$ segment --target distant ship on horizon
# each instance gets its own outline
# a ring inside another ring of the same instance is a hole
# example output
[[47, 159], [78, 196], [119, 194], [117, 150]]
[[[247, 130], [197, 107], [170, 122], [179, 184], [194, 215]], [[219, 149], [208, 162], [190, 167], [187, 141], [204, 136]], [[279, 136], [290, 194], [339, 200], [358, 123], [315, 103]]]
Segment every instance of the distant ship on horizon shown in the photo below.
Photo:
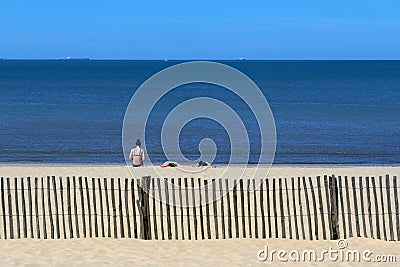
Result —
[[80, 61], [86, 60], [90, 60], [90, 58], [80, 58], [66, 57], [67, 58], [58, 59], [61, 60], [82, 60]]

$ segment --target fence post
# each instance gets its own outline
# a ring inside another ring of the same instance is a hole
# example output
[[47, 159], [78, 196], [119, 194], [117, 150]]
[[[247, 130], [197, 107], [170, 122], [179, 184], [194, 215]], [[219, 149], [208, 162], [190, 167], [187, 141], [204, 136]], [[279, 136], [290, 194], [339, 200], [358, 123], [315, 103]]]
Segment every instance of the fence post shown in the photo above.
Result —
[[13, 221], [12, 206], [12, 198], [10, 184], [10, 178], [7, 178], [7, 188], [8, 202], [9, 210], [8, 208], [9, 216], [8, 214], [9, 219], [10, 229], [10, 239], [14, 239]]
[[[172, 200], [173, 214], [174, 222], [174, 226], [175, 240], [178, 240], [179, 238], [178, 233], [178, 229], [177, 212], [176, 197], [175, 182], [174, 178], [171, 178], [171, 184]], [[155, 211], [155, 208], [154, 209]], [[155, 223], [155, 220], [154, 221]], [[156, 225], [155, 226], [156, 228]]]
[[[14, 186], [15, 200], [16, 210], [17, 228], [17, 234], [18, 240], [21, 237], [20, 232], [20, 217], [19, 210], [18, 191], [17, 187], [18, 181], [17, 183], [18, 179], [16, 178], [13, 180], [15, 181]], [[21, 191], [22, 193], [24, 192], [22, 191]]]
[[148, 189], [149, 189], [150, 176], [146, 176], [141, 178], [141, 187], [139, 197], [139, 211], [141, 214], [142, 228], [141, 226], [142, 232], [142, 239], [146, 240], [150, 240], [149, 221], [148, 205], [149, 201]]
[[[188, 235], [188, 239], [191, 240], [191, 236], [190, 219], [190, 209], [189, 200], [188, 183], [188, 179], [186, 178], [184, 178], [185, 194], [186, 199], [186, 203], [187, 207], [186, 206], [187, 214], [187, 219]], [[171, 235], [172, 237], [172, 234]]]
[[332, 227], [332, 239], [336, 241], [339, 237], [338, 230], [338, 198], [337, 183], [336, 178], [335, 176], [331, 176], [330, 178], [329, 176], [329, 182], [330, 202], [330, 208], [331, 214], [330, 219], [330, 223]]
[[[169, 196], [168, 181], [166, 177], [164, 180], [165, 191], [166, 201], [167, 225], [167, 230], [168, 240], [170, 240], [172, 239], [171, 220], [171, 216], [169, 198]], [[146, 183], [146, 191], [148, 194], [149, 186], [150, 182], [149, 180], [147, 185]], [[146, 214], [148, 215], [148, 224], [146, 225], [150, 226], [150, 214]], [[146, 205], [150, 204], [149, 203], [147, 198], [147, 200]], [[150, 234], [150, 227], [149, 228], [149, 233], [147, 234]], [[149, 235], [149, 239], [151, 239], [150, 237]]]

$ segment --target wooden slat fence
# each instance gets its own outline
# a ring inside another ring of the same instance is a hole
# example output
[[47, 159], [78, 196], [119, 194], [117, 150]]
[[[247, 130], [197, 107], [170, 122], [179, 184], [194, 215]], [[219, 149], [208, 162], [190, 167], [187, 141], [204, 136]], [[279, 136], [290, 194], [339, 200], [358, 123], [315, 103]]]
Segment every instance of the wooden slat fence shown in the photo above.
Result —
[[70, 177], [10, 178], [0, 177], [0, 239], [38, 238], [43, 239], [59, 239], [99, 237], [155, 239], [169, 240], [173, 239], [186, 240], [244, 238], [280, 238], [318, 240], [345, 238], [358, 236], [393, 241], [400, 241], [399, 187], [396, 176], [363, 177], [331, 176], [314, 177], [267, 178], [258, 185], [254, 179], [215, 179], [205, 180], [198, 178], [155, 178], [145, 177], [138, 179]]

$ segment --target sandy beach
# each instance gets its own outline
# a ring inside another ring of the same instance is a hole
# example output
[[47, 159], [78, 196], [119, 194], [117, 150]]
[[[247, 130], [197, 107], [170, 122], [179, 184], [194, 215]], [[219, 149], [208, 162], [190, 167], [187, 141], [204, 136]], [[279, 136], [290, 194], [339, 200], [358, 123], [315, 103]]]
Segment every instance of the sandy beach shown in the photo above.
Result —
[[[281, 261], [276, 258], [259, 261], [257, 254], [259, 250], [264, 250], [266, 245], [271, 250], [314, 250], [319, 253], [323, 250], [331, 248], [337, 250], [336, 241], [302, 241], [277, 239], [259, 240], [250, 239], [234, 240], [173, 241], [147, 241], [128, 239], [84, 239], [62, 240], [0, 240], [1, 251], [0, 258], [2, 266], [28, 265], [33, 266], [80, 266], [84, 265], [95, 266], [219, 266], [251, 266], [255, 265], [266, 266], [273, 264], [278, 266], [292, 264], [303, 266], [331, 266], [336, 263], [345, 266], [383, 266], [397, 266], [400, 255], [400, 243], [388, 242], [362, 238], [350, 238], [348, 242], [348, 250], [358, 250], [362, 253], [366, 250], [372, 251], [371, 261], [349, 262], [340, 260], [334, 261], [329, 260], [327, 256], [323, 262], [303, 262]], [[397, 255], [397, 263], [377, 263], [372, 262], [377, 255]]]
[[[109, 165], [101, 164], [0, 164], [0, 175], [3, 177], [24, 177], [69, 176], [73, 176], [109, 178], [130, 178], [131, 174], [128, 167], [124, 165], [108, 164]], [[311, 176], [311, 177], [327, 175], [344, 176], [383, 176], [387, 174], [392, 176], [400, 174], [400, 166], [368, 166], [312, 165], [273, 165], [269, 172], [268, 177], [275, 178]], [[181, 171], [177, 168], [161, 168], [158, 166], [153, 167], [149, 166], [131, 169], [135, 178], [139, 178], [143, 176], [162, 177], [191, 177], [211, 179], [221, 176], [227, 167], [226, 165], [218, 165], [214, 168], [209, 168], [202, 171], [193, 173]], [[250, 164], [242, 176], [242, 178], [249, 178], [254, 173], [256, 168]], [[244, 167], [235, 165], [230, 167], [230, 171], [234, 173], [242, 173]], [[188, 166], [188, 170], [197, 171], [200, 169]], [[237, 174], [233, 178], [239, 178]], [[260, 169], [266, 169], [261, 166]]]
[[[63, 240], [42, 240], [27, 238], [29, 239], [0, 240], [0, 259], [3, 265], [23, 265], [27, 264], [38, 265], [73, 266], [86, 264], [93, 265], [115, 265], [119, 266], [136, 265], [156, 266], [161, 265], [169, 265], [244, 266], [251, 266], [257, 264], [271, 264], [270, 257], [265, 261], [260, 261], [256, 255], [267, 246], [269, 250], [283, 250], [287, 251], [296, 250], [314, 249], [317, 254], [327, 248], [338, 249], [337, 241], [319, 240], [315, 241], [286, 239], [247, 239], [243, 238], [220, 240], [168, 240], [162, 241], [156, 240], [146, 241], [134, 239], [94, 238], [78, 238]], [[39, 164], [35, 165], [17, 164], [0, 165], [0, 177], [11, 178], [18, 177], [74, 176], [110, 178], [130, 178], [131, 174], [126, 166], [120, 165], [99, 165]], [[339, 176], [383, 176], [387, 174], [394, 176], [400, 174], [400, 167], [382, 166], [273, 166], [268, 176], [278, 178], [305, 176], [313, 177], [333, 174]], [[400, 261], [400, 242], [392, 242], [366, 238], [358, 238], [352, 237], [347, 240], [347, 249], [364, 251], [369, 250], [373, 253], [371, 259], [376, 261], [375, 255], [394, 255]], [[150, 175], [154, 177], [198, 177], [209, 179], [220, 176], [224, 168], [218, 166], [199, 173], [185, 173], [175, 168], [157, 168], [147, 167], [135, 169], [135, 177]], [[323, 262], [302, 262], [305, 265], [333, 264], [327, 257]], [[367, 264], [361, 260], [359, 263], [343, 261], [344, 265]], [[275, 257], [272, 263], [287, 264]], [[235, 171], [240, 172], [241, 166], [232, 167]], [[252, 171], [250, 167], [244, 175], [251, 175]], [[386, 263], [388, 267], [395, 263]]]

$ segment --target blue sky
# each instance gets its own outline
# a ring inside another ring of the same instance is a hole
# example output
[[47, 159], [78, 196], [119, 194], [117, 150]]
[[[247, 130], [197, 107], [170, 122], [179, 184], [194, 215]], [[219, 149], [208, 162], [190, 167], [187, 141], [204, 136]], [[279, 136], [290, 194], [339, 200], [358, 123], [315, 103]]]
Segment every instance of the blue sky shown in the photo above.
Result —
[[1, 0], [0, 5], [0, 58], [37, 58], [86, 57], [102, 59], [234, 59], [241, 57], [252, 59], [400, 59], [400, 1], [396, 0], [342, 0], [330, 1], [290, 0], [277, 1], [273, 0], [257, 1], [132, 1], [74, 0], [66, 1], [44, 0], [27, 1], [15, 0]]

